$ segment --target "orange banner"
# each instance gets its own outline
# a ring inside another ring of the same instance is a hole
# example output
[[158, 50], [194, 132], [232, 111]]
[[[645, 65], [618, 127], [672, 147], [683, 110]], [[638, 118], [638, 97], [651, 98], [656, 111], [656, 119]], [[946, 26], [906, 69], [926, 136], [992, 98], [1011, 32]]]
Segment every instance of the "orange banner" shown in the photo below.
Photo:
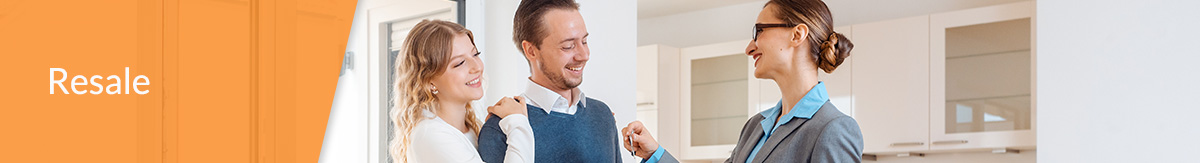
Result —
[[0, 162], [317, 162], [356, 3], [355, 0], [80, 0], [68, 1], [21, 0], [1, 0], [0, 5], [0, 47], [3, 93], [0, 117]]

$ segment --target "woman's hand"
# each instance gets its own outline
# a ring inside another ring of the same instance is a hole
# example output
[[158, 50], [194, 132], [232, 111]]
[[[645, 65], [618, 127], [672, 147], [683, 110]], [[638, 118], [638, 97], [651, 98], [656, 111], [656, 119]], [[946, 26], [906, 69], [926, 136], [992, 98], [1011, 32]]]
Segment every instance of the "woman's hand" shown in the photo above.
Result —
[[622, 128], [622, 136], [626, 138], [626, 141], [623, 142], [625, 148], [630, 151], [635, 155], [642, 158], [648, 158], [659, 148], [659, 144], [656, 141], [646, 129], [640, 121], [634, 121], [629, 123], [627, 127]]
[[524, 97], [518, 96], [512, 97], [505, 97], [501, 99], [493, 106], [488, 107], [488, 112], [494, 114], [502, 118], [515, 114], [527, 115], [526, 101]]

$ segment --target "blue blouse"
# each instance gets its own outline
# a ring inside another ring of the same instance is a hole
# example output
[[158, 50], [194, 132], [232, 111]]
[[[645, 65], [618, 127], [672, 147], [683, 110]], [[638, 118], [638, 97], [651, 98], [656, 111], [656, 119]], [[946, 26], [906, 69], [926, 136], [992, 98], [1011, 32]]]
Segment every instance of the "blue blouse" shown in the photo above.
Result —
[[[763, 128], [764, 134], [757, 143], [745, 162], [751, 162], [755, 156], [760, 150], [765, 142], [778, 127], [792, 121], [792, 119], [799, 118], [809, 119], [830, 99], [822, 82], [818, 82], [804, 97], [793, 106], [787, 115], [783, 115], [783, 118], [778, 118], [780, 122], [775, 122], [781, 112], [782, 104], [782, 100], [773, 107], [760, 113], [765, 118], [760, 123]], [[660, 146], [650, 157], [642, 161], [648, 163], [657, 163], [665, 150]]]

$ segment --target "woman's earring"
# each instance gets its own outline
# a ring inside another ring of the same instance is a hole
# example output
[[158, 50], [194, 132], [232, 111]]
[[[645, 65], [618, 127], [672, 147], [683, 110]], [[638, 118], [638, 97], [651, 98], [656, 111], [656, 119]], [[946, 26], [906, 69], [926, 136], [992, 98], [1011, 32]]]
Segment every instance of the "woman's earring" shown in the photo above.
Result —
[[439, 92], [436, 87], [437, 86], [432, 86], [433, 88], [432, 89], [432, 93], [436, 95], [436, 94], [440, 93]]

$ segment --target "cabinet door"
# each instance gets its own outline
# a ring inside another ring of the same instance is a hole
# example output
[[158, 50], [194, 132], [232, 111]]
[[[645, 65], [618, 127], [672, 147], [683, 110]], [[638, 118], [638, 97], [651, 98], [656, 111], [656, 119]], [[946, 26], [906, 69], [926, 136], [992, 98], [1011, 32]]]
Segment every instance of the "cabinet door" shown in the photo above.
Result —
[[855, 47], [852, 54], [854, 61], [852, 76], [855, 115], [864, 136], [865, 147], [864, 153], [903, 152], [928, 149], [929, 93], [929, 71], [928, 16], [921, 16], [857, 25], [853, 26], [855, 36], [853, 40]]
[[[653, 51], [647, 51], [644, 53], [652, 53], [653, 59], [643, 60], [639, 58], [638, 62], [639, 66], [644, 65], [643, 62], [652, 60], [657, 62], [645, 64], [653, 67], [658, 72], [653, 76], [655, 83], [645, 83], [652, 84], [654, 88], [654, 103], [656, 118], [657, 130], [650, 130], [656, 137], [663, 148], [668, 151], [679, 151], [679, 157], [683, 154], [682, 140], [685, 133], [681, 132], [682, 115], [681, 110], [680, 80], [681, 68], [680, 49], [674, 47], [659, 45], [647, 45], [652, 47]], [[643, 55], [643, 48], [639, 47], [639, 57]], [[639, 78], [639, 84], [642, 84], [642, 79]], [[638, 90], [642, 90], [640, 85]], [[643, 71], [640, 66], [639, 70]]]
[[684, 147], [683, 158], [687, 160], [706, 159], [723, 159], [729, 156], [736, 143], [743, 125], [754, 112], [756, 104], [751, 101], [757, 100], [758, 83], [752, 76], [752, 60], [741, 52], [749, 40], [714, 44], [681, 49], [680, 71], [681, 119], [682, 146]]
[[167, 153], [167, 160], [176, 160], [181, 163], [194, 162], [247, 162], [251, 160], [252, 150], [252, 101], [251, 72], [251, 39], [251, 1], [178, 1], [178, 54], [175, 72], [168, 72], [177, 75], [177, 84], [166, 86], [178, 88], [177, 97], [167, 101], [176, 109], [168, 109], [175, 118], [168, 120], [166, 137], [168, 147], [174, 145], [178, 150]]
[[1033, 6], [1032, 2], [1023, 2], [930, 15], [931, 48], [930, 65], [931, 69], [930, 148], [936, 150], [987, 148], [1031, 148], [1035, 145], [1034, 130], [1033, 75], [1032, 24]]
[[636, 113], [636, 120], [641, 121], [653, 136], [661, 137], [659, 133], [657, 102], [658, 64], [659, 45], [648, 45], [637, 48], [637, 56], [636, 65], [638, 70], [636, 74]]

